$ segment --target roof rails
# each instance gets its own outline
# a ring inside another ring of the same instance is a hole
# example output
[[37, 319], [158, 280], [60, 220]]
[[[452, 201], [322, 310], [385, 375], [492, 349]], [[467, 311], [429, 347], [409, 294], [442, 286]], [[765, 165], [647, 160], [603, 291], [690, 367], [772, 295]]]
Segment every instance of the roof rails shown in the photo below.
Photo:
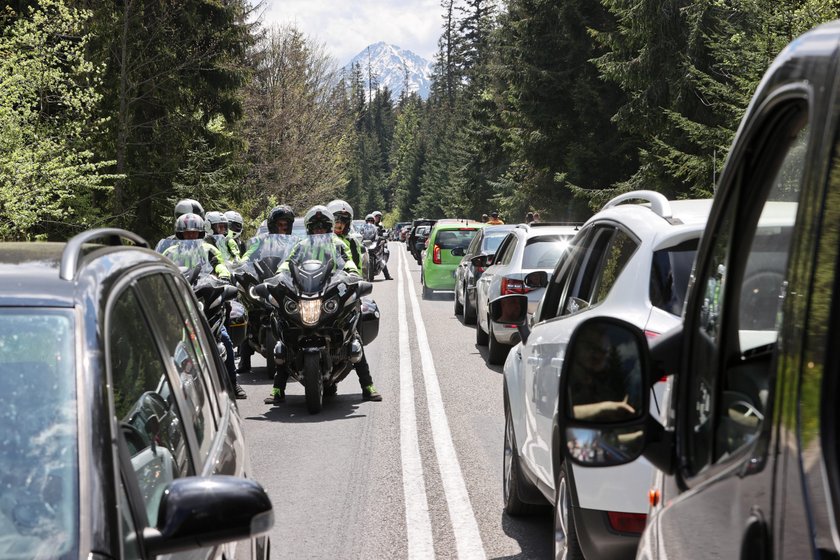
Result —
[[80, 233], [69, 240], [66, 245], [62, 254], [59, 278], [66, 280], [74, 279], [79, 260], [81, 256], [83, 245], [97, 239], [106, 240], [106, 244], [112, 246], [123, 246], [123, 240], [131, 241], [137, 247], [149, 248], [149, 244], [140, 236], [125, 230], [114, 228], [99, 228]]
[[557, 226], [567, 226], [578, 227], [583, 224], [580, 222], [533, 222], [529, 224], [524, 224], [530, 227]]
[[642, 200], [649, 203], [652, 210], [658, 215], [666, 220], [671, 220], [672, 216], [672, 212], [670, 204], [666, 197], [660, 193], [648, 190], [639, 190], [625, 193], [615, 197], [606, 203], [603, 207], [603, 209], [614, 207], [624, 202], [631, 200]]

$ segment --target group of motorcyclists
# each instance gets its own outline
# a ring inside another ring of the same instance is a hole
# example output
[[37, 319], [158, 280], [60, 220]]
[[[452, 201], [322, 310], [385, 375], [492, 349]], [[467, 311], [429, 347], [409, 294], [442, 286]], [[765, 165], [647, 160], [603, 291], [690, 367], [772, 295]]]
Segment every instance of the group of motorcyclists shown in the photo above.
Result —
[[[244, 221], [240, 213], [232, 210], [204, 212], [202, 205], [196, 200], [184, 199], [176, 203], [174, 235], [158, 243], [157, 250], [184, 269], [188, 269], [196, 264], [183, 248], [183, 242], [201, 245], [201, 258], [206, 258], [205, 271], [226, 282], [236, 283], [236, 270], [242, 264], [259, 260], [273, 236], [290, 240], [291, 249], [276, 269], [269, 272], [276, 275], [290, 274], [290, 265], [296, 253], [305, 247], [304, 239], [291, 237], [296, 214], [289, 205], [278, 205], [268, 211], [265, 222], [267, 233], [259, 233], [246, 242], [243, 236]], [[354, 215], [353, 208], [345, 201], [337, 199], [326, 204], [313, 206], [304, 214], [304, 221], [307, 237], [322, 236], [332, 242], [319, 245], [320, 254], [308, 254], [307, 258], [337, 263], [336, 269], [353, 278], [361, 278], [365, 248], [360, 236], [352, 232], [351, 225]], [[238, 346], [239, 364], [235, 363], [233, 342], [226, 329], [221, 327], [219, 339], [224, 348], [225, 365], [237, 399], [247, 398], [247, 394], [237, 381], [237, 374], [249, 373], [251, 369], [251, 357], [255, 351], [253, 341], [246, 338]], [[360, 357], [355, 357], [353, 363], [362, 391], [362, 400], [381, 401], [382, 397], [374, 386], [367, 360], [360, 345]], [[275, 406], [284, 402], [286, 387], [290, 372], [288, 364], [277, 358], [274, 368], [273, 388], [263, 402]], [[378, 235], [385, 235], [381, 211], [366, 215], [366, 223], [376, 226]], [[385, 265], [381, 269], [386, 279], [392, 279]], [[276, 343], [278, 347], [283, 346], [281, 341]]]

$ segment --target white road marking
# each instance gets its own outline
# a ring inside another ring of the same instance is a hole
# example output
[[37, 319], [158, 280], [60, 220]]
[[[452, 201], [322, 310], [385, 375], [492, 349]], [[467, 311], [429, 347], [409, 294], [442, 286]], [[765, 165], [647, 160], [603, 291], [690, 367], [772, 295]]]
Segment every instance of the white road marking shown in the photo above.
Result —
[[[397, 278], [398, 299], [400, 395], [400, 441], [408, 552], [409, 559], [425, 560], [434, 557], [433, 538], [417, 431], [414, 388], [411, 353], [409, 342], [405, 297], [403, 286], [405, 282], [402, 268], [399, 267]], [[403, 258], [400, 253], [399, 260]]]
[[[475, 516], [454, 446], [442, 398], [432, 354], [427, 337], [427, 333], [414, 289], [410, 284], [408, 289], [416, 330], [416, 334], [420, 353], [433, 439], [443, 487], [456, 541], [458, 556], [460, 560], [484, 560], [486, 556]], [[406, 278], [411, 278], [408, 267], [407, 259], [401, 259]]]

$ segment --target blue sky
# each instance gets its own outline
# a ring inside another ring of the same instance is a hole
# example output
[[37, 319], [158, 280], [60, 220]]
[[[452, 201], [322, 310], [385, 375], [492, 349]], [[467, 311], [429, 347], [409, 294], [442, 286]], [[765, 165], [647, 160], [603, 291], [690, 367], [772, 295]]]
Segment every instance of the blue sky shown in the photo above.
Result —
[[370, 44], [382, 41], [407, 49], [431, 61], [437, 49], [437, 41], [441, 33], [442, 11], [439, 0], [264, 0], [263, 23], [292, 24], [315, 41], [324, 45], [327, 53], [334, 57], [339, 65], [343, 65]]

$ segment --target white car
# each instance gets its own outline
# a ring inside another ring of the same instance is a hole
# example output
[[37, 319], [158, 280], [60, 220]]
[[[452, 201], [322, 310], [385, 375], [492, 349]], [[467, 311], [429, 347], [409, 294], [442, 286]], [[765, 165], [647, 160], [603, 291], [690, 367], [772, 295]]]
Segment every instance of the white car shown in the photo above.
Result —
[[490, 321], [488, 314], [488, 302], [497, 297], [510, 294], [527, 294], [529, 301], [529, 311], [533, 313], [542, 296], [544, 289], [524, 283], [524, 278], [530, 273], [539, 270], [549, 272], [554, 269], [558, 261], [579, 229], [579, 225], [564, 225], [542, 222], [529, 225], [519, 223], [501, 243], [494, 254], [475, 258], [488, 266], [476, 283], [475, 291], [476, 313], [476, 344], [488, 346], [488, 363], [495, 365], [503, 364], [512, 345], [519, 341], [519, 335], [514, 325]]
[[[511, 515], [528, 513], [546, 498], [555, 507], [555, 550], [557, 558], [633, 558], [646, 521], [653, 468], [644, 458], [619, 467], [585, 468], [563, 461], [557, 428], [559, 377], [570, 335], [582, 320], [595, 316], [611, 316], [631, 322], [652, 338], [679, 324], [695, 254], [711, 207], [711, 200], [668, 201], [663, 195], [650, 191], [634, 191], [615, 198], [585, 223], [552, 274], [536, 273], [526, 280], [533, 285], [546, 285], [546, 291], [534, 314], [530, 327], [526, 326], [526, 301], [517, 300], [523, 341], [509, 354], [504, 366], [504, 402], [506, 418], [503, 486], [506, 512]], [[656, 383], [651, 400], [651, 414], [658, 414], [667, 383]], [[524, 296], [506, 296], [490, 303], [491, 318], [510, 320], [509, 311], [502, 314], [503, 300]]]

